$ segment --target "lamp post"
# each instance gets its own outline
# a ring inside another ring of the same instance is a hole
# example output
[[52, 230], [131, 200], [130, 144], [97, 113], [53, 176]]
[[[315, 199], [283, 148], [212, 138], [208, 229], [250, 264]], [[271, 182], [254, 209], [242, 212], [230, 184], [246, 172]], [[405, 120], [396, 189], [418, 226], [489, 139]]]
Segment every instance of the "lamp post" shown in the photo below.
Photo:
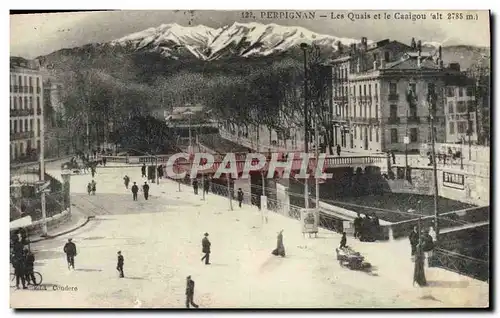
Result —
[[438, 191], [437, 168], [435, 147], [435, 139], [436, 137], [434, 131], [434, 120], [436, 109], [436, 98], [433, 91], [432, 93], [429, 93], [427, 103], [428, 101], [429, 116], [430, 120], [431, 132], [430, 131], [431, 139], [431, 143], [432, 147], [431, 148], [432, 152], [433, 164], [433, 173], [434, 195], [434, 220], [436, 237], [436, 241], [440, 240], [439, 239], [439, 219], [438, 200], [439, 196], [438, 195]]
[[[309, 153], [308, 141], [309, 143], [308, 136], [308, 83], [307, 60], [307, 52], [309, 49], [309, 45], [305, 43], [300, 43], [300, 47], [303, 51], [304, 75], [304, 139], [304, 152], [308, 155]], [[305, 208], [308, 209], [309, 207], [309, 197], [308, 180], [306, 177], [304, 185]]]
[[464, 169], [463, 164], [463, 146], [465, 141], [465, 137], [463, 136], [461, 136], [461, 141], [460, 145], [461, 143], [460, 158], [460, 167], [462, 171]]
[[191, 155], [192, 151], [192, 141], [191, 124], [191, 117], [194, 113], [191, 111], [189, 110], [183, 113], [186, 115], [189, 115], [188, 119], [189, 135], [189, 146], [188, 151]]

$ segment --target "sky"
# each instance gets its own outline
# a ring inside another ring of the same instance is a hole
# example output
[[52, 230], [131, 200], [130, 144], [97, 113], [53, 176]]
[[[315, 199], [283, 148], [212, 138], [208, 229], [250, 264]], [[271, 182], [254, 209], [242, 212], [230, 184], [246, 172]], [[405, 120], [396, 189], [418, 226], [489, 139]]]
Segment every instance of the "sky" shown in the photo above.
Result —
[[[316, 11], [316, 19], [281, 19], [262, 17], [263, 11], [253, 10], [254, 19], [242, 18], [242, 11], [143, 11], [120, 11], [26, 14], [10, 16], [10, 55], [31, 58], [47, 54], [63, 48], [75, 47], [90, 43], [107, 42], [138, 31], [168, 23], [177, 23], [184, 26], [201, 24], [214, 28], [238, 22], [242, 23], [249, 22], [273, 23], [292, 26], [301, 26], [318, 33], [333, 35], [339, 37], [359, 39], [364, 36], [375, 41], [388, 38], [406, 43], [410, 42], [412, 37], [427, 42], [438, 42], [444, 45], [455, 45], [460, 44], [482, 46], [490, 46], [489, 11], [472, 11], [468, 12], [478, 16], [477, 20], [447, 20], [447, 12], [443, 11], [442, 20], [433, 20], [430, 15], [440, 11], [366, 11], [371, 18], [352, 21], [348, 18], [349, 11], [334, 11], [335, 15], [344, 14], [342, 19], [330, 19], [332, 11]], [[426, 19], [416, 21], [395, 19], [396, 13], [426, 14]], [[392, 20], [373, 18], [378, 12], [383, 16], [384, 12], [392, 14]], [[359, 17], [364, 11], [350, 11]], [[319, 18], [323, 13], [329, 18]]]

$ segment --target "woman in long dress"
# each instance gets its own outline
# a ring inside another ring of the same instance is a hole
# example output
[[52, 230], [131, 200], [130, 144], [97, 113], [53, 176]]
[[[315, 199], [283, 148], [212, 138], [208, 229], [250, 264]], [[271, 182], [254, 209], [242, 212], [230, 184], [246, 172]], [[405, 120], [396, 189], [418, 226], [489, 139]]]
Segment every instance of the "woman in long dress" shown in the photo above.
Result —
[[425, 255], [422, 248], [423, 246], [423, 242], [421, 239], [419, 243], [417, 246], [415, 256], [415, 264], [414, 271], [413, 284], [417, 283], [420, 287], [426, 286], [427, 284], [424, 267], [425, 257]]
[[279, 255], [283, 257], [285, 257], [285, 250], [283, 242], [283, 233], [282, 235], [283, 230], [282, 230], [278, 233], [277, 240], [277, 248], [274, 250], [273, 250], [272, 254], [277, 256]]

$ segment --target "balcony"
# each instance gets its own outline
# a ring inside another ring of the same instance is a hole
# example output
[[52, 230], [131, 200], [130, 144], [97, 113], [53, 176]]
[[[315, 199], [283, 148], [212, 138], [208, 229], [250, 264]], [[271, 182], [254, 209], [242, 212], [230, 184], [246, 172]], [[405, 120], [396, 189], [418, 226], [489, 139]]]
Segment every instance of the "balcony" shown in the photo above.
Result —
[[17, 93], [19, 90], [19, 86], [18, 85], [14, 85], [14, 93]]
[[416, 116], [411, 116], [407, 118], [408, 122], [408, 123], [413, 124], [420, 124], [420, 117]]
[[11, 109], [10, 112], [10, 117], [16, 117], [27, 116], [31, 116], [34, 114], [34, 110], [32, 109]]
[[400, 122], [400, 118], [398, 117], [389, 117], [388, 120], [388, 124], [399, 124]]
[[348, 118], [343, 116], [337, 115], [333, 115], [332, 118], [332, 122], [347, 122]]
[[27, 132], [23, 132], [11, 133], [10, 135], [10, 139], [11, 141], [14, 140], [29, 139], [34, 138], [34, 131], [25, 131]]
[[388, 100], [391, 101], [399, 101], [399, 94], [392, 94], [390, 93], [388, 97]]

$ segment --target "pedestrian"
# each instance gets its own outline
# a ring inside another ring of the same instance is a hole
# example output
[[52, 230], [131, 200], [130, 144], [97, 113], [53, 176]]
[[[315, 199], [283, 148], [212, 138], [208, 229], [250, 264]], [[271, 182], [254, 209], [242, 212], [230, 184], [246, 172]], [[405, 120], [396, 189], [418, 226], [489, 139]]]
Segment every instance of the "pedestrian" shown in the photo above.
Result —
[[427, 284], [425, 273], [424, 265], [425, 259], [425, 255], [423, 249], [423, 241], [419, 240], [415, 250], [415, 263], [414, 267], [413, 286], [416, 282], [420, 287], [426, 286]]
[[193, 188], [195, 196], [196, 195], [198, 194], [198, 182], [196, 178], [195, 178], [192, 183]]
[[285, 250], [283, 242], [283, 230], [282, 230], [278, 233], [277, 240], [277, 248], [274, 250], [272, 252], [273, 255], [278, 256], [285, 257]]
[[341, 248], [339, 249], [345, 248], [347, 247], [346, 242], [347, 244], [346, 232], [344, 232], [343, 231], [342, 236], [339, 248]]
[[416, 226], [415, 225], [412, 231], [409, 236], [410, 243], [411, 247], [411, 256], [414, 256], [416, 252], [416, 248], [419, 242], [419, 238], [418, 227]]
[[208, 194], [210, 186], [210, 181], [208, 177], [204, 179], [203, 187], [203, 191], [207, 194]]
[[91, 173], [93, 179], [95, 176], [96, 171], [96, 167], [94, 163], [92, 163], [90, 169], [91, 167]]
[[63, 249], [63, 250], [66, 255], [68, 265], [68, 269], [72, 268], [75, 269], [74, 260], [74, 259], [77, 255], [77, 251], [75, 243], [72, 242], [72, 238], [69, 238]]
[[162, 178], [163, 176], [163, 167], [164, 166], [160, 165], [157, 167], [157, 170], [158, 178]]
[[204, 237], [202, 240], [202, 253], [206, 254], [201, 258], [201, 261], [205, 260], [205, 265], [210, 265], [210, 261], [209, 261], [211, 250], [211, 243], [208, 238], [209, 234], [205, 232]]
[[357, 217], [355, 218], [353, 222], [354, 230], [354, 237], [359, 239], [361, 235], [361, 229], [362, 219], [359, 212], [358, 214], [357, 212]]
[[103, 157], [102, 161], [104, 168], [106, 166], [107, 158], [105, 157]]
[[340, 156], [341, 152], [341, 147], [338, 143], [336, 147], [337, 155]]
[[148, 200], [149, 192], [149, 186], [146, 181], [142, 187], [143, 192], [145, 200]]
[[35, 258], [32, 252], [27, 248], [25, 248], [25, 259], [24, 257], [25, 263], [25, 275], [27, 284], [30, 285], [30, 281], [33, 282], [33, 285], [36, 285], [36, 280], [34, 274], [34, 266]]
[[195, 303], [194, 302], [193, 297], [194, 299], [194, 293], [195, 283], [191, 278], [191, 276], [187, 276], [186, 281], [186, 308], [190, 308], [190, 304], [191, 305], [195, 308], [196, 308], [200, 307]]
[[144, 162], [141, 168], [141, 177], [144, 177], [142, 178], [146, 177], [146, 166]]
[[126, 174], [124, 178], [123, 177], [124, 181], [124, 183], [127, 190], [129, 185], [130, 179]]
[[136, 182], [134, 182], [132, 188], [131, 186], [131, 190], [133, 194], [133, 200], [136, 201], [137, 201], [137, 197], [138, 191], [139, 190], [137, 184], [136, 186]]
[[392, 149], [391, 151], [392, 163], [395, 164], [396, 164], [396, 158], [395, 153]]
[[23, 251], [23, 245], [18, 235], [14, 239], [12, 250], [11, 258], [11, 262], [14, 268], [16, 280], [16, 289], [20, 289], [19, 283], [22, 282], [23, 289], [27, 289], [26, 285], [25, 276], [25, 263]]
[[117, 254], [118, 254], [117, 261], [117, 266], [116, 268], [119, 273], [119, 277], [122, 278], [124, 278], [124, 272], [123, 268], [124, 264], [124, 258], [120, 251], [118, 251]]
[[237, 197], [239, 204], [240, 209], [242, 207], [242, 203], [244, 194], [241, 188], [238, 188], [237, 195]]
[[92, 195], [95, 195], [96, 189], [96, 183], [93, 179], [91, 183], [92, 189]]
[[87, 191], [89, 196], [91, 195], [92, 191], [92, 184], [89, 182], [87, 186]]

